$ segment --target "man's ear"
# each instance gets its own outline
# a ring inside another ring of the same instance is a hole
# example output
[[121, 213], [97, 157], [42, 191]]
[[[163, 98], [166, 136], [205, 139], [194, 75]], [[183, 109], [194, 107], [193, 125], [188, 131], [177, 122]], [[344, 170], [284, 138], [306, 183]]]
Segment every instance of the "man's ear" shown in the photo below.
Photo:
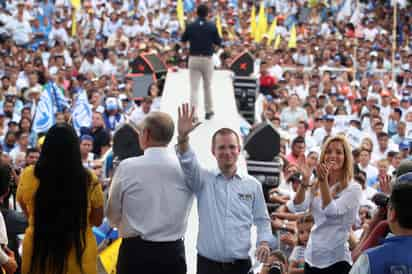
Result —
[[387, 219], [390, 223], [393, 223], [397, 221], [397, 216], [396, 212], [393, 208], [390, 208], [389, 210], [388, 208]]

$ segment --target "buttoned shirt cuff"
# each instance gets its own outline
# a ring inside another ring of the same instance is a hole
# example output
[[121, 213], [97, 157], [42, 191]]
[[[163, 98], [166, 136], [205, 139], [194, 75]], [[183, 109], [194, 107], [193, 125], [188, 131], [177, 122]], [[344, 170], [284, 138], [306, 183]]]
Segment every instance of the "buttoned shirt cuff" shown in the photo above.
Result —
[[338, 215], [338, 212], [336, 204], [334, 200], [333, 200], [323, 209], [323, 214], [324, 212], [325, 216], [334, 216]]
[[178, 158], [183, 161], [192, 160], [195, 155], [194, 151], [193, 151], [189, 145], [188, 150], [183, 153], [181, 153], [178, 148], [178, 145], [176, 145], [175, 148]]
[[9, 258], [7, 254], [1, 249], [0, 252], [0, 265], [6, 264], [8, 262]]

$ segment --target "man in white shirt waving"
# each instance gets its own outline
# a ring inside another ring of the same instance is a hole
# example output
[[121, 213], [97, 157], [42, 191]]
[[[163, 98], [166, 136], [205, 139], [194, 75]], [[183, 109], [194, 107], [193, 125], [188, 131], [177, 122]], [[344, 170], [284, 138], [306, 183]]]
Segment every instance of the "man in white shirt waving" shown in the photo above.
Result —
[[144, 151], [144, 155], [123, 160], [116, 170], [111, 187], [108, 202], [107, 215], [111, 225], [119, 228], [120, 235], [123, 239], [119, 252], [117, 267], [117, 274], [152, 273], [162, 273], [185, 274], [186, 270], [185, 255], [183, 237], [186, 230], [188, 217], [193, 201], [193, 194], [185, 180], [177, 158], [173, 151], [169, 151], [167, 147], [173, 136], [174, 130], [174, 124], [168, 113], [154, 112], [147, 116], [139, 126], [139, 144]]

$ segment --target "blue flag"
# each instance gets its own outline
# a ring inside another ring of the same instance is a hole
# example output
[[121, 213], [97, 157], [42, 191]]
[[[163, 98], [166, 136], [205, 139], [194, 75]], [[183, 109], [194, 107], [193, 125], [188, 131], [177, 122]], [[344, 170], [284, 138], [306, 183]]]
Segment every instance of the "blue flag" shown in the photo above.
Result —
[[33, 130], [37, 133], [42, 132], [46, 132], [54, 123], [55, 118], [54, 120], [53, 101], [51, 95], [51, 89], [47, 89], [42, 92], [34, 117], [33, 124]]
[[195, 0], [184, 0], [184, 11], [187, 12], [192, 12], [194, 10], [195, 6], [196, 5]]
[[33, 125], [33, 130], [36, 132], [46, 132], [55, 122], [55, 116], [56, 112], [63, 112], [64, 108], [68, 108], [70, 106], [68, 100], [64, 96], [62, 92], [59, 88], [54, 82], [50, 81], [50, 82], [46, 84], [43, 91], [38, 104], [34, 118]]
[[86, 92], [86, 91], [82, 89], [78, 91], [77, 97], [75, 101], [72, 113], [72, 116], [73, 126], [76, 131], [79, 136], [80, 134], [80, 128], [83, 127], [90, 127], [92, 119], [92, 110], [90, 105], [89, 104]]
[[56, 83], [51, 81], [46, 84], [45, 88], [46, 90], [50, 90], [51, 97], [53, 102], [54, 112], [54, 113], [59, 112], [63, 112], [64, 109], [70, 107], [68, 100], [64, 97], [63, 93], [60, 89], [56, 84]]

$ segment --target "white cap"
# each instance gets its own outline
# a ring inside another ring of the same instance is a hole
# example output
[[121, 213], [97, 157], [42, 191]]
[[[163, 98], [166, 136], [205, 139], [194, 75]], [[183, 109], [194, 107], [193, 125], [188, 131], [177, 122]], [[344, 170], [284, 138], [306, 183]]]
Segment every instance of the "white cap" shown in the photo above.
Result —
[[379, 54], [375, 51], [373, 51], [370, 53], [370, 57], [371, 56], [377, 57], [378, 55]]

